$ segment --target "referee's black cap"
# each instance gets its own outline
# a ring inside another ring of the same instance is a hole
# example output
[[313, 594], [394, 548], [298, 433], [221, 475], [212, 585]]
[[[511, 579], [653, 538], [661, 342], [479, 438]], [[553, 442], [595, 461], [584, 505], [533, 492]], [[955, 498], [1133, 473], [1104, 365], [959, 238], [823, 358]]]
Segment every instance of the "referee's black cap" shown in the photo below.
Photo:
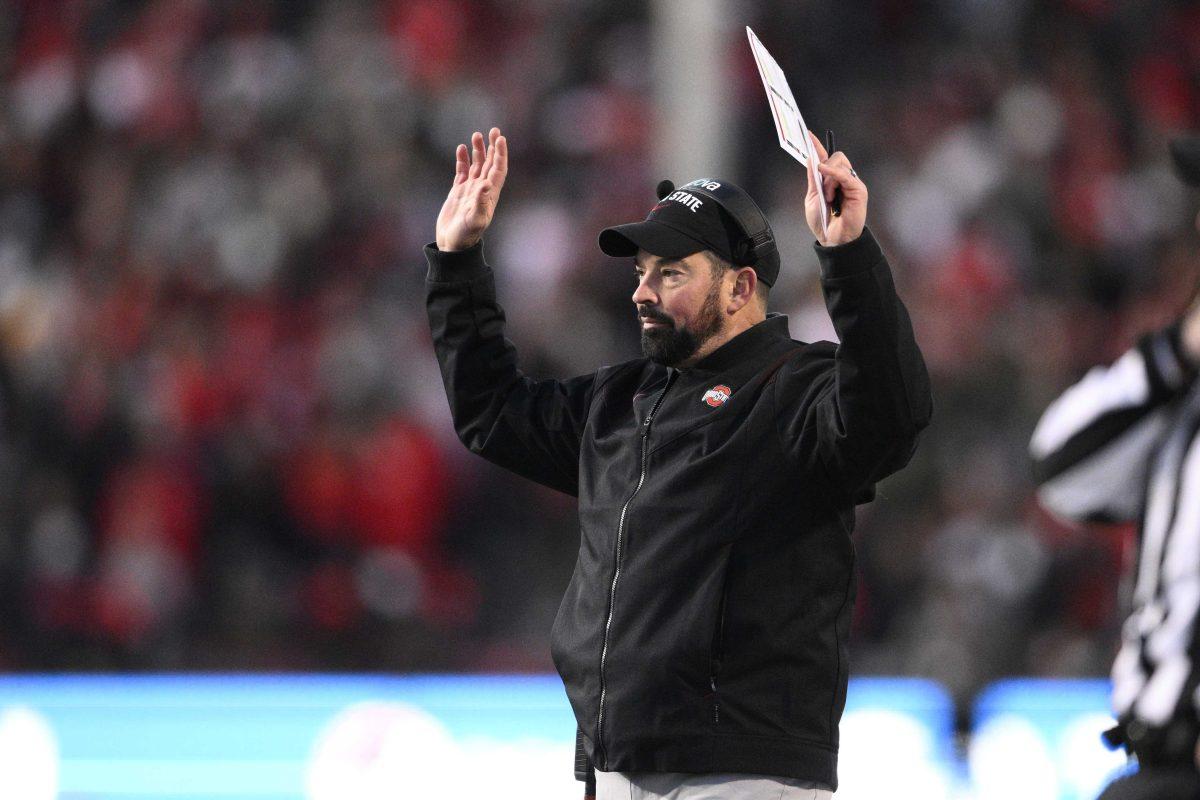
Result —
[[[599, 235], [599, 248], [608, 255], [616, 257], [633, 257], [640, 249], [664, 258], [680, 258], [705, 250], [711, 250], [727, 262], [740, 266], [753, 266], [759, 280], [770, 286], [774, 284], [779, 272], [778, 259], [769, 264], [757, 262], [748, 246], [747, 235], [729, 213], [712, 197], [699, 191], [689, 191], [689, 184], [676, 189], [670, 181], [661, 181], [657, 192], [659, 200], [643, 221], [606, 228]], [[741, 191], [725, 180], [717, 184]], [[692, 182], [698, 185], [704, 181]]]
[[1177, 173], [1182, 180], [1189, 185], [1200, 187], [1200, 134], [1190, 134], [1174, 138], [1168, 145]]

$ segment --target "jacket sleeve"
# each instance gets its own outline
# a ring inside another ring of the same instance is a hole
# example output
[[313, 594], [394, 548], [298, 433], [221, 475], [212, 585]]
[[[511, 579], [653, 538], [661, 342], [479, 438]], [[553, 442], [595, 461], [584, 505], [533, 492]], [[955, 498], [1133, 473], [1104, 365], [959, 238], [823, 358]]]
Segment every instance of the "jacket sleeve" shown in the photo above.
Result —
[[580, 445], [596, 376], [588, 375], [564, 381], [534, 381], [518, 370], [516, 349], [504, 336], [505, 314], [497, 302], [493, 272], [484, 261], [482, 242], [467, 250], [443, 253], [431, 244], [424, 249], [429, 266], [426, 305], [434, 344], [456, 432], [467, 448], [496, 464], [546, 486], [576, 496]]
[[835, 486], [857, 503], [872, 499], [874, 483], [906, 465], [915, 449], [919, 432], [928, 425], [933, 410], [929, 377], [914, 335], [908, 313], [896, 292], [887, 260], [868, 228], [853, 242], [829, 248], [814, 244], [820, 262], [822, 289], [840, 344], [820, 343], [809, 348], [819, 358], [801, 358], [793, 368], [781, 372], [775, 386], [784, 448], [799, 462], [823, 469]]
[[1183, 357], [1177, 325], [1147, 336], [1109, 367], [1095, 367], [1047, 408], [1036, 427], [1030, 445], [1039, 500], [1051, 512], [1072, 521], [1134, 522], [1142, 511], [1147, 464], [1165, 429], [1171, 401], [1180, 396], [1194, 380], [1194, 371]]

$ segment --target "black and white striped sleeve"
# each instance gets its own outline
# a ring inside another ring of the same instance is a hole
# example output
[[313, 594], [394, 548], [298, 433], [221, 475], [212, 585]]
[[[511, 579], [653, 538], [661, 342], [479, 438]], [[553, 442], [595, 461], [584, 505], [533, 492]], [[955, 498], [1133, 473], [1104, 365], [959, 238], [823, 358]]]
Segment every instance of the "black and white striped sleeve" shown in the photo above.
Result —
[[1120, 522], [1137, 520], [1143, 503], [1145, 476], [1149, 455], [1161, 438], [1167, 422], [1169, 403], [1191, 384], [1195, 371], [1182, 356], [1177, 325], [1144, 337], [1110, 367], [1096, 367], [1050, 405], [1037, 424], [1030, 446], [1039, 500], [1050, 512], [1070, 520]]

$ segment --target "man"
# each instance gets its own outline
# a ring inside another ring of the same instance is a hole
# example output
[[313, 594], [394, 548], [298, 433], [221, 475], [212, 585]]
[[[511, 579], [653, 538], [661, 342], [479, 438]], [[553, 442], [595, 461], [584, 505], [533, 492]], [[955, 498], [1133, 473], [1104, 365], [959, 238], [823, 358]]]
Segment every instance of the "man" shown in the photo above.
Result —
[[[1200, 599], [1200, 383], [1195, 380], [1200, 358], [1200, 300], [1195, 300], [1182, 317], [1165, 329], [1146, 335], [1110, 367], [1094, 369], [1050, 406], [1034, 431], [1031, 446], [1041, 503], [1056, 514], [1074, 521], [1138, 522], [1140, 543], [1132, 612], [1124, 625], [1121, 648], [1112, 668], [1112, 705], [1120, 725], [1105, 736], [1136, 754], [1141, 771], [1113, 783], [1102, 796], [1107, 800], [1142, 798], [1161, 800], [1200, 797], [1198, 704], [1200, 700], [1200, 632], [1196, 625]], [[1200, 135], [1175, 140], [1170, 147], [1180, 176], [1189, 184], [1200, 187]]]
[[[599, 237], [604, 252], [634, 258], [634, 295], [645, 357], [564, 381], [533, 381], [519, 372], [481, 247], [507, 173], [507, 141], [493, 128], [486, 147], [481, 133], [457, 149], [455, 179], [437, 223], [436, 245], [425, 248], [429, 264], [427, 305], [435, 346], [458, 435], [471, 450], [512, 471], [579, 498], [581, 540], [578, 561], [552, 631], [552, 652], [578, 722], [583, 750], [596, 768], [599, 798], [828, 798], [836, 785], [837, 728], [847, 687], [847, 640], [855, 591], [851, 541], [855, 504], [871, 499], [874, 483], [906, 464], [930, 415], [929, 383], [905, 310], [894, 290], [887, 262], [865, 224], [868, 192], [843, 153], [820, 154], [828, 198], [840, 187], [844, 203], [817, 247], [827, 302], [842, 344], [794, 342], [784, 316], [765, 313], [768, 288], [778, 276], [769, 228], [753, 239], [713, 194], [723, 183], [705, 179], [664, 194], [645, 221], [606, 229]], [[810, 172], [805, 216], [814, 232], [820, 231], [817, 187]]]

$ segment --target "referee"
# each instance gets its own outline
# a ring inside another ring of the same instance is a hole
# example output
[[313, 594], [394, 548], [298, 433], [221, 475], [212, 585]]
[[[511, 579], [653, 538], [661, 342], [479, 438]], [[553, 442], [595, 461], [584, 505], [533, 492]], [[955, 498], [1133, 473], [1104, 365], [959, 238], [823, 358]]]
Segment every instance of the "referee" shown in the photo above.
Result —
[[[1105, 737], [1128, 748], [1137, 757], [1139, 772], [1114, 782], [1102, 796], [1103, 800], [1167, 800], [1200, 798], [1200, 628], [1196, 625], [1200, 604], [1200, 383], [1195, 379], [1200, 362], [1200, 296], [1177, 322], [1145, 336], [1110, 367], [1093, 369], [1046, 410], [1030, 442], [1041, 503], [1054, 513], [1076, 521], [1139, 522], [1139, 547], [1132, 610], [1123, 627], [1121, 647], [1112, 668], [1112, 707], [1120, 724]], [[1170, 149], [1178, 172], [1186, 183], [1200, 187], [1200, 135], [1173, 140]]]

